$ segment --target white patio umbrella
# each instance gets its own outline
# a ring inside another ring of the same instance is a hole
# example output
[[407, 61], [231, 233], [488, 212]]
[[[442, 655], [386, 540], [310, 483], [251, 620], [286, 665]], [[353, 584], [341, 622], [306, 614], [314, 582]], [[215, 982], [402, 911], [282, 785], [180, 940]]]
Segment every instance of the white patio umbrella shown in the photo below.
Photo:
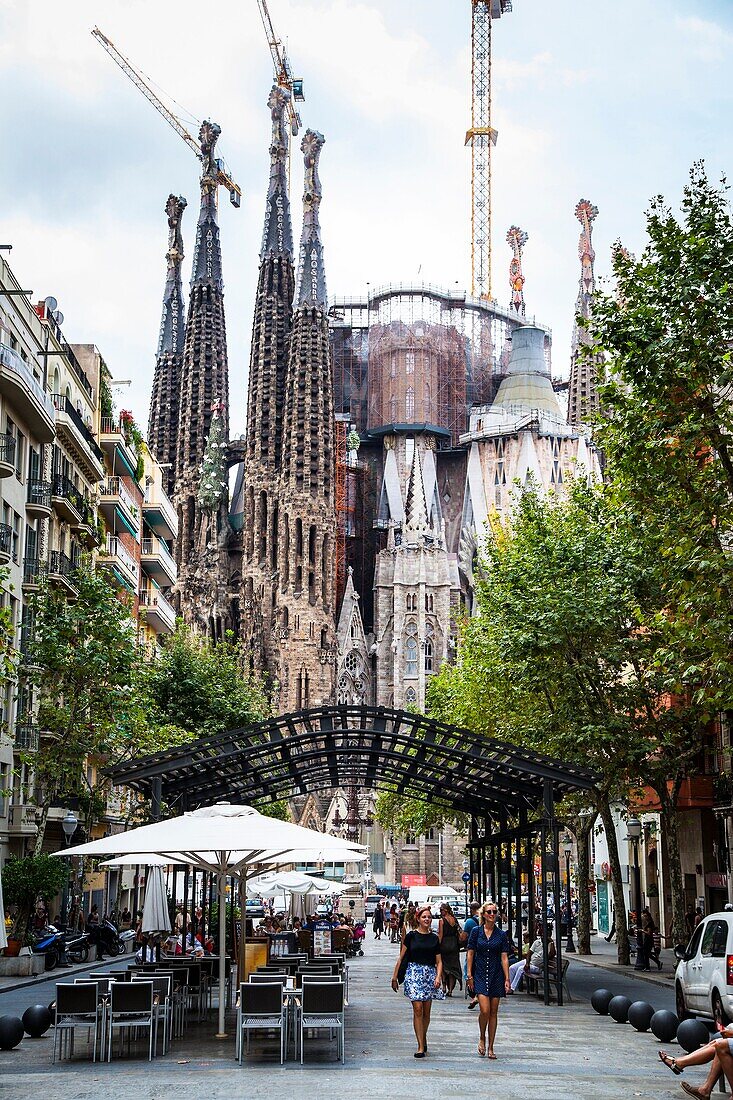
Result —
[[5, 911], [3, 899], [2, 882], [2, 877], [0, 873], [0, 949], [7, 947], [7, 935], [5, 925]]
[[219, 1037], [225, 1037], [225, 917], [226, 875], [243, 873], [246, 883], [247, 868], [261, 864], [294, 862], [299, 853], [319, 850], [327, 860], [330, 853], [351, 847], [342, 839], [263, 815], [251, 807], [220, 803], [171, 818], [59, 851], [56, 856], [96, 856], [110, 854], [122, 855], [151, 853], [166, 857], [169, 862], [186, 863], [208, 870], [218, 875], [220, 964], [219, 969]]
[[170, 933], [171, 925], [162, 867], [158, 865], [149, 866], [149, 871], [146, 877], [145, 896], [141, 932], [146, 933], [155, 933], [159, 932]]
[[167, 858], [150, 853], [135, 853], [130, 855], [121, 856], [102, 861], [99, 866], [110, 868], [129, 866], [165, 867], [169, 865], [171, 861]]
[[316, 878], [302, 872], [292, 871], [273, 871], [258, 876], [248, 881], [247, 886], [247, 891], [249, 895], [273, 896], [285, 893], [304, 895], [314, 894], [332, 896], [343, 892], [343, 886], [327, 880]]

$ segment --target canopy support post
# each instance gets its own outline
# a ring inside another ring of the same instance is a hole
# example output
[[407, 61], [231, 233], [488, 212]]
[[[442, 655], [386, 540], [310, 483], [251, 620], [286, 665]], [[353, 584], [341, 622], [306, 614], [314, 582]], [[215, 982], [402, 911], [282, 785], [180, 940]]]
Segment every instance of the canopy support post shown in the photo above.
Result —
[[225, 1028], [226, 973], [226, 853], [220, 853], [221, 859], [220, 869], [217, 878], [219, 930], [219, 987], [218, 1026], [217, 1039], [227, 1039]]

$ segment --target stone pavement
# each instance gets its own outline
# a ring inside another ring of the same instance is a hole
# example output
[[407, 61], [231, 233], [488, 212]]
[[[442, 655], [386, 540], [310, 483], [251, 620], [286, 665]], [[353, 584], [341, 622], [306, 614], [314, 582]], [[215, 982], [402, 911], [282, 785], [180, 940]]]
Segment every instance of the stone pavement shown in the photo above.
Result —
[[[575, 958], [568, 969], [574, 1003], [559, 1009], [518, 994], [503, 1003], [496, 1046], [498, 1060], [492, 1063], [476, 1055], [477, 1019], [460, 995], [435, 1005], [426, 1061], [414, 1061], [410, 1006], [402, 994], [394, 994], [388, 986], [397, 948], [384, 941], [367, 940], [365, 958], [350, 961], [350, 1005], [347, 1011], [346, 1065], [334, 1062], [335, 1049], [322, 1040], [306, 1043], [306, 1067], [289, 1062], [280, 1068], [272, 1043], [254, 1044], [254, 1056], [240, 1069], [233, 1060], [234, 1040], [216, 1041], [213, 1025], [190, 1029], [186, 1040], [175, 1043], [170, 1054], [151, 1063], [133, 1055], [99, 1066], [77, 1056], [73, 1063], [50, 1065], [52, 1038], [27, 1039], [13, 1052], [0, 1052], [0, 1097], [16, 1100], [38, 1100], [38, 1096], [52, 1096], [56, 1100], [96, 1100], [111, 1096], [133, 1096], [138, 1100], [163, 1100], [174, 1089], [178, 1100], [217, 1100], [234, 1095], [245, 1098], [335, 1095], [362, 1100], [386, 1093], [392, 1100], [419, 1097], [459, 1098], [494, 1092], [505, 1100], [586, 1098], [590, 1100], [620, 1100], [627, 1097], [664, 1098], [682, 1097], [679, 1081], [658, 1062], [658, 1041], [592, 1013], [586, 997], [599, 984], [649, 1000], [656, 1007], [672, 1007], [673, 990], [649, 985], [621, 971], [603, 973]], [[54, 982], [0, 996], [0, 1012], [19, 1012], [30, 1003], [48, 1003], [52, 997]], [[696, 1084], [703, 1076], [690, 1070], [684, 1078]]]

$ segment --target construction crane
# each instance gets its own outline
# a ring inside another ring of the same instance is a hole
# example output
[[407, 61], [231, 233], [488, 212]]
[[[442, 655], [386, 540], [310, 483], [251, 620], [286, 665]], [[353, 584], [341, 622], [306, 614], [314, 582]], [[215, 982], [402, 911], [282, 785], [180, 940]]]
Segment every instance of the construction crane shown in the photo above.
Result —
[[259, 10], [273, 61], [275, 79], [279, 86], [288, 90], [292, 94], [288, 109], [292, 137], [297, 137], [301, 124], [301, 118], [294, 105], [295, 101], [304, 101], [303, 82], [302, 78], [293, 77], [289, 60], [282, 42], [275, 33], [266, 0], [257, 0]]
[[[192, 150], [200, 161], [204, 160], [201, 146], [185, 127], [179, 118], [171, 112], [159, 98], [146, 81], [125, 56], [121, 54], [112, 41], [101, 32], [98, 27], [94, 27], [91, 32], [93, 36], [145, 97]], [[217, 182], [229, 191], [230, 200], [235, 209], [241, 206], [241, 189], [226, 171], [223, 160], [219, 159], [216, 161], [217, 173]]]
[[491, 126], [491, 63], [492, 21], [513, 10], [511, 0], [471, 0], [472, 12], [472, 103], [471, 126], [466, 135], [465, 145], [472, 148], [472, 227], [471, 236], [472, 258], [472, 294], [476, 297], [491, 299], [491, 150], [497, 139], [497, 131]]

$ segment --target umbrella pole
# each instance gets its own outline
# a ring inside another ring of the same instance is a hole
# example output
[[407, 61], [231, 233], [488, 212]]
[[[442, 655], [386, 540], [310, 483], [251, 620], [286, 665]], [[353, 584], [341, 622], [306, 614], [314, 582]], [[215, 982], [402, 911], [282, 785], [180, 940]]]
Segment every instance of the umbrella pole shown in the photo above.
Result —
[[218, 904], [219, 926], [219, 994], [218, 1017], [218, 1029], [217, 1038], [222, 1039], [227, 1037], [225, 1030], [226, 967], [226, 863], [222, 861], [223, 870], [218, 872]]
[[240, 940], [240, 955], [238, 973], [238, 983], [247, 982], [246, 967], [246, 945], [247, 941], [246, 918], [246, 897], [247, 867], [245, 866], [240, 878], [240, 902], [241, 924], [242, 932]]

